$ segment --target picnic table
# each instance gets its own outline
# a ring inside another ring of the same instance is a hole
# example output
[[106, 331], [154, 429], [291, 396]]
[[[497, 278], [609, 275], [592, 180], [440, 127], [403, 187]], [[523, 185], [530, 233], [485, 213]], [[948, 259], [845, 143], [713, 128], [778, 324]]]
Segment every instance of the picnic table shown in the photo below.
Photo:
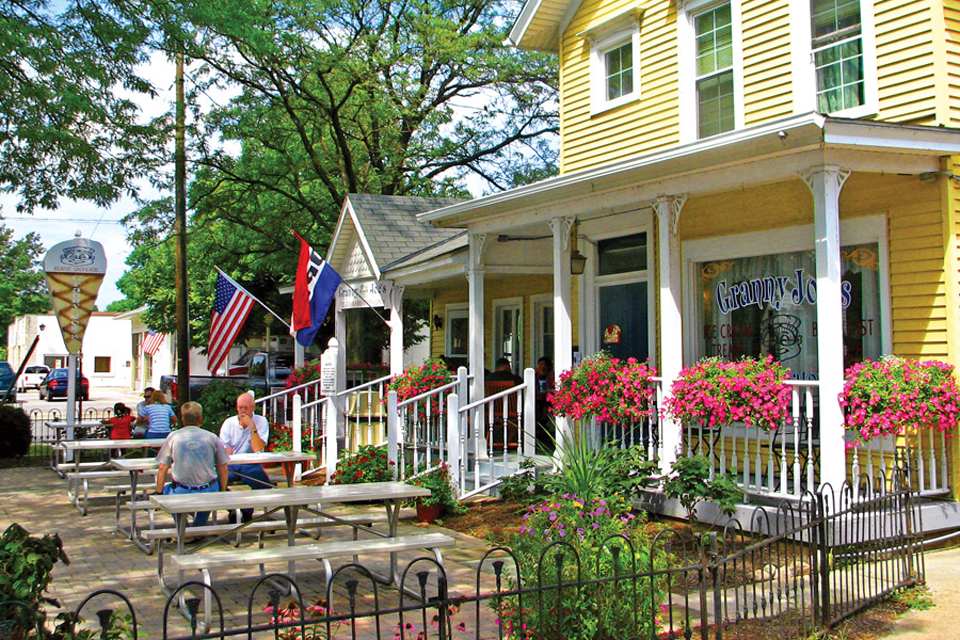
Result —
[[[150, 554], [151, 546], [139, 539], [138, 534], [136, 501], [140, 476], [145, 472], [159, 469], [159, 464], [155, 458], [121, 458], [111, 459], [110, 463], [115, 469], [129, 472], [131, 501], [130, 510], [130, 530], [125, 530], [121, 525], [119, 507], [117, 513], [117, 527], [120, 532], [136, 544], [142, 550]], [[278, 463], [282, 465], [288, 488], [292, 486], [297, 464], [317, 459], [314, 453], [283, 451], [280, 452], [268, 452], [233, 454], [229, 455], [229, 464], [259, 464]]]
[[[49, 421], [44, 423], [47, 430], [53, 433], [57, 446], [64, 441], [71, 441], [75, 440], [78, 429], [82, 432], [89, 429], [93, 429], [102, 425], [101, 420], [91, 421], [87, 420], [70, 422], [64, 421]], [[63, 472], [58, 468], [61, 462], [60, 457], [61, 451], [64, 455], [63, 462], [71, 462], [73, 455], [72, 451], [64, 449], [60, 449], [55, 445], [51, 450], [50, 464], [53, 470], [63, 477]]]

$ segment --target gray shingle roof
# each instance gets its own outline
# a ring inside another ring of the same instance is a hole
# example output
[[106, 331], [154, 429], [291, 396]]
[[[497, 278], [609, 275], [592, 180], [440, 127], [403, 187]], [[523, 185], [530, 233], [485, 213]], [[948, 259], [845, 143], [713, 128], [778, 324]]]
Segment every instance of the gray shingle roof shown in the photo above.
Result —
[[377, 263], [381, 268], [462, 233], [462, 229], [440, 228], [417, 221], [416, 214], [463, 202], [463, 199], [439, 197], [389, 196], [362, 194], [349, 194], [348, 198], [356, 215], [359, 224]]

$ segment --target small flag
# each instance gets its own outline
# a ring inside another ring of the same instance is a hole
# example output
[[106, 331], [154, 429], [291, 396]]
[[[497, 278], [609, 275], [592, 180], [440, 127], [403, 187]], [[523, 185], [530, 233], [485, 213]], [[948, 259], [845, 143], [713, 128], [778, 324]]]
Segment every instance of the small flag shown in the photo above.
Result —
[[165, 334], [153, 330], [149, 330], [143, 340], [141, 346], [141, 353], [153, 356], [156, 354], [164, 340]]
[[250, 312], [255, 299], [226, 275], [218, 270], [218, 277], [216, 286], [215, 301], [211, 322], [208, 344], [208, 370], [215, 373], [226, 357], [234, 341]]
[[314, 251], [304, 239], [300, 238], [301, 246], [293, 300], [293, 315], [291, 325], [291, 335], [295, 335], [298, 343], [305, 347], [310, 347], [325, 317], [342, 279], [340, 275]]

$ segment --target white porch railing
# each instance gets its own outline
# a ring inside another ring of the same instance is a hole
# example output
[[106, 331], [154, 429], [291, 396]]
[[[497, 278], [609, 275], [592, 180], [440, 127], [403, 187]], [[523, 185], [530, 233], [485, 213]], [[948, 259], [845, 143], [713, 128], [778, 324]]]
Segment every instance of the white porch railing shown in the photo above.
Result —
[[[463, 498], [491, 489], [503, 477], [516, 472], [524, 459], [534, 454], [536, 422], [534, 370], [525, 370], [524, 383], [479, 400], [464, 402], [469, 396], [469, 376], [462, 366], [452, 383], [399, 403], [395, 392], [386, 393], [387, 376], [325, 398], [319, 395], [319, 382], [308, 383], [258, 400], [259, 410], [272, 421], [292, 426], [295, 448], [305, 428], [318, 442], [318, 464], [332, 476], [341, 451], [354, 451], [359, 444], [386, 445], [399, 478], [436, 466], [440, 461], [448, 463], [451, 475]], [[780, 429], [768, 432], [741, 424], [714, 429], [694, 425], [683, 428], [679, 455], [702, 455], [713, 461], [714, 473], [732, 474], [745, 493], [776, 498], [800, 498], [804, 492], [817, 490], [820, 480], [819, 384], [815, 381], [788, 381], [792, 389], [792, 419]], [[930, 430], [917, 434], [876, 438], [862, 446], [847, 448], [847, 479], [884, 474], [889, 479], [895, 467], [906, 467], [912, 485], [924, 495], [941, 495], [951, 492], [946, 435]], [[651, 418], [626, 425], [597, 423], [585, 432], [597, 446], [643, 447], [649, 459], [664, 459], [662, 430], [669, 424], [658, 416], [664, 393], [661, 380], [655, 380], [657, 409]], [[333, 428], [345, 424], [345, 431]]]

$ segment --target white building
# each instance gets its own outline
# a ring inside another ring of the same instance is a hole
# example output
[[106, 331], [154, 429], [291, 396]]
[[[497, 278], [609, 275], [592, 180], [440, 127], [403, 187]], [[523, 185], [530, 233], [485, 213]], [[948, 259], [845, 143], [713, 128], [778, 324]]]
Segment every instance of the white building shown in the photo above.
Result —
[[[91, 317], [83, 338], [82, 369], [93, 388], [107, 386], [127, 386], [131, 385], [134, 360], [130, 318], [121, 318], [117, 313], [95, 312]], [[52, 314], [18, 316], [8, 327], [8, 361], [16, 369], [25, 358], [35, 338], [40, 336], [36, 347], [25, 365], [45, 365], [51, 368], [66, 367], [68, 354], [56, 316]]]

